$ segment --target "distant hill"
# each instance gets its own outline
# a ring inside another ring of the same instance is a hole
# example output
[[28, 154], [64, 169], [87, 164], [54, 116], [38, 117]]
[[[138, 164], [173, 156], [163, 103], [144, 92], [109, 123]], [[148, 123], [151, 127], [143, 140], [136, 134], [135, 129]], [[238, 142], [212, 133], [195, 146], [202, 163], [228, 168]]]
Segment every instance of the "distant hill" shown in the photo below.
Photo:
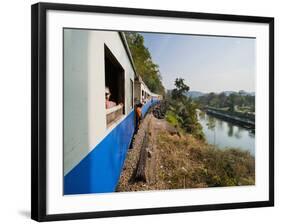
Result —
[[232, 95], [230, 94], [238, 93], [234, 91], [224, 91], [220, 93], [223, 93], [227, 96]]
[[243, 96], [250, 95], [251, 96], [255, 96], [255, 92], [247, 92], [243, 90], [241, 90], [237, 92], [235, 91], [225, 91], [221, 92], [223, 93], [227, 96], [231, 95], [232, 94], [239, 94]]
[[[247, 92], [243, 90], [239, 90], [241, 91], [236, 92], [238, 91], [223, 91], [219, 93], [215, 93], [218, 94], [223, 93], [227, 96], [231, 95], [232, 94], [240, 94], [244, 96], [248, 95], [253, 96], [255, 96], [255, 92]], [[210, 93], [205, 93], [198, 91], [190, 91], [185, 94], [185, 95], [193, 99], [209, 94]], [[167, 93], [171, 93], [172, 90], [167, 90]]]
[[205, 95], [205, 93], [198, 91], [190, 91], [185, 95], [191, 98], [197, 98], [201, 96]]
[[249, 92], [246, 94], [253, 96], [255, 96], [255, 92]]

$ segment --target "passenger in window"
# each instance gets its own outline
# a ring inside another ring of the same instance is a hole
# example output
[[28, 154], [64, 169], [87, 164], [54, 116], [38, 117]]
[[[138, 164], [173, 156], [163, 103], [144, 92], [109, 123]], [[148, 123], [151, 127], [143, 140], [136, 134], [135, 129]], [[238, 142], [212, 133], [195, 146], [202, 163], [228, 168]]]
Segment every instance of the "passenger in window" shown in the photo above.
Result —
[[146, 97], [142, 96], [142, 103], [145, 104], [146, 102], [145, 103], [145, 98]]
[[[116, 106], [117, 105], [116, 102], [112, 101], [110, 101], [110, 97], [111, 95], [110, 91], [108, 87], [106, 87], [105, 90], [105, 97], [106, 101], [105, 103], [106, 109], [109, 109]], [[123, 103], [118, 104], [122, 106], [123, 106]]]

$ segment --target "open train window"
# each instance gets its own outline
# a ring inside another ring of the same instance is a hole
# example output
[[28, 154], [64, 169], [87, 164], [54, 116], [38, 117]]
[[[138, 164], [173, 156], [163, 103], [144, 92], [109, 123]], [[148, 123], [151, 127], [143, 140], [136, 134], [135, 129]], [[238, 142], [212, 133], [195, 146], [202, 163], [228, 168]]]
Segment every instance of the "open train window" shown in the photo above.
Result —
[[134, 106], [134, 84], [132, 80], [130, 78], [130, 95], [131, 99], [130, 97], [131, 103], [131, 108], [135, 107]]
[[105, 103], [106, 111], [106, 117], [107, 127], [111, 126], [113, 123], [120, 119], [123, 114], [125, 114], [124, 105], [125, 94], [124, 83], [124, 69], [106, 45], [104, 45], [105, 59], [104, 57], [105, 63], [105, 93], [106, 105]]

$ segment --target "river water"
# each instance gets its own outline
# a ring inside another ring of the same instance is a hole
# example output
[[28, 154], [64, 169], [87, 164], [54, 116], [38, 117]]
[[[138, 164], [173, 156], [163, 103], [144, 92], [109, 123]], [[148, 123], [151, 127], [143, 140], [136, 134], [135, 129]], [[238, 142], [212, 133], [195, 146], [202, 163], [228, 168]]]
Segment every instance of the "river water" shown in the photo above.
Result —
[[198, 111], [198, 120], [202, 126], [205, 137], [208, 143], [216, 146], [221, 149], [232, 148], [237, 148], [243, 150], [249, 151], [254, 157], [255, 153], [255, 134], [249, 130], [245, 128], [241, 127], [207, 114], [202, 111]]

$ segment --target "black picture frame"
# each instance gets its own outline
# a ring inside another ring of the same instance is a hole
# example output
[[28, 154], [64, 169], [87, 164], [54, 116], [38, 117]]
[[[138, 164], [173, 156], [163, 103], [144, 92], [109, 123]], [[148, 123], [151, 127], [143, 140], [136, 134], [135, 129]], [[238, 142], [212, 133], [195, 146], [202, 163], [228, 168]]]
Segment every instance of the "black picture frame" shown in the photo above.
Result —
[[[31, 39], [32, 43], [31, 48], [31, 103], [31, 125], [32, 129], [31, 152], [31, 218], [38, 221], [47, 221], [94, 218], [124, 216], [170, 213], [215, 210], [262, 207], [274, 206], [274, 18], [268, 17], [263, 17], [219, 14], [171, 11], [130, 8], [110, 7], [68, 4], [42, 3], [32, 4], [31, 19]], [[236, 203], [216, 204], [170, 207], [151, 208], [141, 209], [107, 211], [63, 214], [54, 214], [50, 215], [46, 214], [46, 133], [47, 123], [46, 84], [46, 14], [48, 10], [57, 10], [81, 12], [95, 12], [117, 14], [161, 17], [189, 18], [198, 19], [243, 22], [249, 22], [269, 24], [269, 122], [269, 197], [269, 201], [263, 201]]]

